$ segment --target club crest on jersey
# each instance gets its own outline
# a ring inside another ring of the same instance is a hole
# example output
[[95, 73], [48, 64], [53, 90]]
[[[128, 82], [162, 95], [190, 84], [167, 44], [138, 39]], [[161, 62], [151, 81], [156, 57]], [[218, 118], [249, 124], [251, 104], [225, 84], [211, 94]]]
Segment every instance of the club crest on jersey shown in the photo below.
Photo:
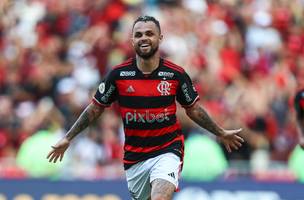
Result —
[[135, 76], [135, 71], [121, 71], [120, 74], [121, 77], [130, 76]]
[[99, 89], [98, 87], [100, 93], [103, 94], [105, 90], [105, 83], [103, 82], [99, 85]]
[[157, 89], [161, 94], [161, 96], [171, 95], [170, 94], [170, 89], [171, 83], [170, 83], [167, 81], [162, 81], [158, 84]]

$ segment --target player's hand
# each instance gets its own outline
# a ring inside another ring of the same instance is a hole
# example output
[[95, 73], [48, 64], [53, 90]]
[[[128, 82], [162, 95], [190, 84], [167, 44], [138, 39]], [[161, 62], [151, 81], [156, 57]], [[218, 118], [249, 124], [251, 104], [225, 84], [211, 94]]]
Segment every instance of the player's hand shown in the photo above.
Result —
[[52, 146], [53, 149], [50, 151], [47, 157], [47, 160], [48, 158], [49, 162], [53, 162], [56, 163], [59, 158], [59, 161], [62, 161], [65, 151], [66, 151], [70, 144], [70, 141], [68, 139], [64, 138], [60, 140], [56, 145]]
[[237, 135], [242, 131], [241, 127], [240, 129], [234, 130], [223, 130], [224, 133], [220, 136], [218, 136], [218, 140], [222, 143], [223, 143], [225, 147], [229, 153], [232, 152], [232, 149], [237, 150], [241, 147], [244, 140], [241, 136]]

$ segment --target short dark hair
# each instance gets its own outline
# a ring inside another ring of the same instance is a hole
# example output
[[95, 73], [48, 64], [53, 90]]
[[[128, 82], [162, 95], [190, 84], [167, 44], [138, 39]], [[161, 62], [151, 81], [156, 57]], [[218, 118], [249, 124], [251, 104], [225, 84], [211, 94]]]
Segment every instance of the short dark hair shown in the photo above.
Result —
[[145, 16], [140, 16], [135, 20], [133, 24], [132, 30], [133, 32], [134, 27], [137, 22], [146, 22], [150, 21], [154, 23], [157, 27], [159, 31], [160, 34], [161, 32], [161, 30], [159, 21], [152, 16], [143, 15]]

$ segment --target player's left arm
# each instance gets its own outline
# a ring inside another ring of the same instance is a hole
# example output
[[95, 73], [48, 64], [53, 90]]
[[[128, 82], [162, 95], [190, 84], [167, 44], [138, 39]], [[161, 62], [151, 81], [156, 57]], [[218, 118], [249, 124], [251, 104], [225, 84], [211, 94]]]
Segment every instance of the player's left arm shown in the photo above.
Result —
[[237, 135], [241, 132], [242, 129], [228, 130], [226, 130], [219, 126], [208, 114], [205, 110], [206, 109], [202, 108], [197, 102], [194, 105], [188, 108], [185, 108], [187, 115], [195, 122], [200, 126], [205, 129], [217, 136], [217, 137], [221, 143], [222, 142], [229, 153], [233, 149], [237, 150], [240, 146], [241, 147], [244, 140], [241, 136]]
[[233, 130], [226, 130], [217, 125], [210, 117], [207, 113], [198, 103], [199, 97], [190, 77], [185, 71], [178, 76], [179, 84], [177, 91], [176, 99], [185, 109], [188, 116], [195, 122], [203, 128], [216, 135], [220, 142], [222, 142], [228, 151], [231, 152], [231, 149], [237, 149], [242, 146], [243, 138], [238, 135], [241, 131], [241, 129]]

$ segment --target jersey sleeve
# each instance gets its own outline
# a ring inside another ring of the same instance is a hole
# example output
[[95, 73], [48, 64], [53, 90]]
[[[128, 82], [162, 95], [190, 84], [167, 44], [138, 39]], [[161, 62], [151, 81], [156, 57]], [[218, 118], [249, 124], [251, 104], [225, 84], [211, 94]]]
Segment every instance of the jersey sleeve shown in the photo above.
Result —
[[300, 119], [304, 119], [304, 91], [301, 91], [297, 93], [295, 98], [294, 100], [294, 104], [296, 112], [297, 118]]
[[104, 80], [99, 84], [98, 89], [97, 89], [93, 98], [93, 103], [94, 103], [101, 106], [108, 107], [117, 99], [117, 88], [115, 82], [115, 74], [113, 70], [112, 72], [110, 72]]
[[180, 75], [179, 80], [179, 86], [178, 86], [176, 98], [179, 103], [184, 107], [191, 107], [198, 99], [199, 101], [199, 96], [189, 76], [185, 71], [184, 73]]

